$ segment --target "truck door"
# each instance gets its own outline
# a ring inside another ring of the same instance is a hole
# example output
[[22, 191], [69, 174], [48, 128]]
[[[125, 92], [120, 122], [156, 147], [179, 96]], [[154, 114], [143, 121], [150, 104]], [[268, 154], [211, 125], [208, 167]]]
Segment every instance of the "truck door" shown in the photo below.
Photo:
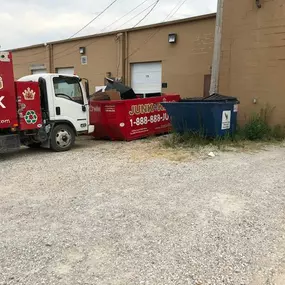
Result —
[[69, 76], [64, 76], [60, 75], [53, 78], [54, 97], [55, 116], [55, 120], [62, 120], [71, 122], [74, 126], [77, 132], [83, 132], [88, 130], [89, 121], [88, 108], [88, 102], [86, 96], [85, 97], [81, 86], [79, 77]]

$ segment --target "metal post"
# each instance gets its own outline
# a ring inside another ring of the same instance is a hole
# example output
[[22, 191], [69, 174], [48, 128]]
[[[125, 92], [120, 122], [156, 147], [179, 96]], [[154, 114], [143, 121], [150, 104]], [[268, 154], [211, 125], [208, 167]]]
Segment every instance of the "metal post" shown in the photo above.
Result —
[[219, 74], [220, 68], [221, 48], [222, 32], [223, 14], [224, 0], [218, 0], [217, 12], [216, 21], [215, 38], [214, 47], [213, 58], [212, 67], [211, 78], [210, 95], [215, 94], [213, 93], [218, 93]]
[[47, 46], [46, 46], [48, 49], [49, 67], [49, 71], [50, 73], [54, 73], [55, 72], [54, 69], [54, 65], [53, 50], [53, 44], [49, 43], [51, 44], [47, 44]]

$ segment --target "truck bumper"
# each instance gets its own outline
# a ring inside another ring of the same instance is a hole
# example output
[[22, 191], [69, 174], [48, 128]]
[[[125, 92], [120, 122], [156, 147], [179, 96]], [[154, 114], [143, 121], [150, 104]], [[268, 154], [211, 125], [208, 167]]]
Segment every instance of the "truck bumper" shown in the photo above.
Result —
[[5, 153], [12, 152], [19, 149], [20, 147], [20, 139], [19, 135], [15, 134], [10, 134], [12, 135], [0, 135], [0, 153]]
[[88, 134], [92, 134], [94, 132], [95, 128], [95, 126], [93, 125], [89, 125], [88, 128]]

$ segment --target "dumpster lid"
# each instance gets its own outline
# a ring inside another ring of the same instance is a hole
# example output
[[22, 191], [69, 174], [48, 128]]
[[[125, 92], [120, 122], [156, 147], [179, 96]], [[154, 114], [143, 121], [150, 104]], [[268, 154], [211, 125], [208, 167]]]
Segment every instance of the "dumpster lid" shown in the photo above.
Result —
[[229, 101], [238, 101], [236, 97], [222, 95], [217, 93], [215, 93], [207, 97], [205, 97], [204, 96], [203, 101], [226, 101], [224, 100]]
[[230, 101], [234, 101], [239, 102], [237, 98], [235, 97], [222, 95], [217, 93], [215, 93], [211, 95], [206, 97], [195, 97], [182, 99], [181, 102], [205, 102], [203, 101], [210, 102], [208, 101], [215, 102]]

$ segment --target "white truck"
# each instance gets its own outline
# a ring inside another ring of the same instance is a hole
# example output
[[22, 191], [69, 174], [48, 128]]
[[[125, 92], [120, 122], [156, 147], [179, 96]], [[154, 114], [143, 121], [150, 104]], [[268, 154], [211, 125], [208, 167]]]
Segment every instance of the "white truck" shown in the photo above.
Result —
[[88, 81], [83, 82], [78, 76], [72, 75], [50, 74], [43, 74], [29, 75], [21, 78], [15, 82], [13, 77], [12, 56], [10, 53], [0, 52], [0, 96], [1, 100], [0, 111], [0, 152], [7, 152], [19, 148], [21, 144], [31, 147], [38, 147], [40, 146], [53, 149], [55, 151], [65, 151], [70, 149], [74, 144], [76, 136], [94, 132], [94, 126], [90, 124], [89, 109]]

